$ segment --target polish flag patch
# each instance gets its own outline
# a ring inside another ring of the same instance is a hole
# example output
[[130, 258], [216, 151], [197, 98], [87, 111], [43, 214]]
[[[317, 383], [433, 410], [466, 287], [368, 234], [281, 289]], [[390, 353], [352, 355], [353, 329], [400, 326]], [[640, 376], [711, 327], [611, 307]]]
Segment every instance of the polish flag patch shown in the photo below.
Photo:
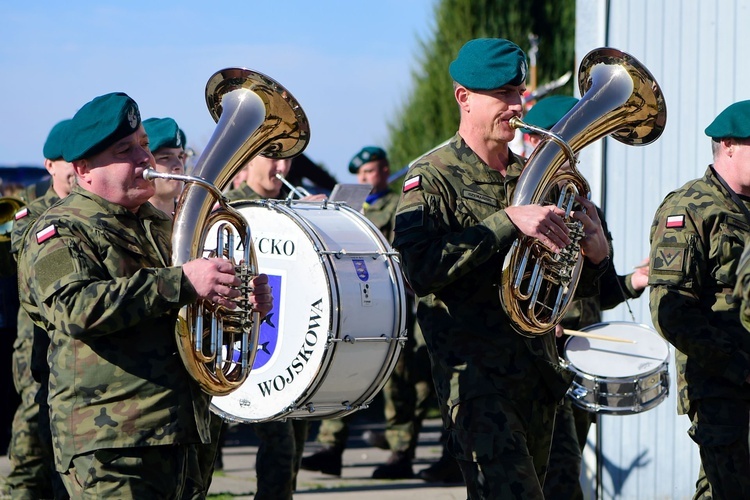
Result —
[[408, 179], [404, 182], [403, 188], [403, 192], [407, 192], [421, 186], [421, 174], [416, 176]]
[[14, 217], [16, 219], [14, 220], [19, 220], [29, 215], [29, 213], [28, 208], [24, 207], [16, 213]]
[[37, 243], [40, 244], [58, 234], [56, 228], [53, 223], [42, 230], [36, 233]]
[[666, 222], [666, 228], [681, 228], [685, 227], [685, 215], [673, 215], [667, 217]]

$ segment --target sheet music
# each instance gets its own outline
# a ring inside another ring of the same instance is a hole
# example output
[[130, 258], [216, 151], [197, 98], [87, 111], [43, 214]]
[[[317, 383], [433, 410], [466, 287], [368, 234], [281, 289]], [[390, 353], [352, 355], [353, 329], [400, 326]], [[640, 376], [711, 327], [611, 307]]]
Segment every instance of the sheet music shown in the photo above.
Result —
[[336, 202], [343, 202], [355, 210], [361, 211], [364, 203], [373, 188], [368, 184], [336, 184], [333, 189], [329, 197], [329, 201]]

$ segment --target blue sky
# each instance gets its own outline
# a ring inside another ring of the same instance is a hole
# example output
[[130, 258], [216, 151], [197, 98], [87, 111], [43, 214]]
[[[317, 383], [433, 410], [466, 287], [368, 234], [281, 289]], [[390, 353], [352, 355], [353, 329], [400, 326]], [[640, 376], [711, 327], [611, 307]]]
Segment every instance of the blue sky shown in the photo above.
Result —
[[214, 72], [227, 67], [246, 67], [268, 75], [283, 85], [296, 97], [307, 114], [311, 128], [311, 139], [306, 152], [312, 160], [323, 163], [342, 182], [354, 181], [347, 169], [349, 159], [364, 145], [385, 145], [388, 121], [393, 119], [411, 89], [411, 72], [417, 68], [420, 41], [431, 37], [434, 0], [330, 0], [285, 2], [249, 0], [229, 2], [224, 0], [142, 1], [59, 1], [5, 2], [0, 19], [0, 95], [2, 99], [2, 119], [0, 123], [0, 164], [42, 164], [42, 146], [49, 130], [60, 120], [72, 116], [82, 105], [96, 96], [115, 91], [125, 91], [139, 103], [143, 118], [172, 116], [186, 132], [189, 145], [200, 151], [216, 128], [205, 104], [204, 91], [207, 80]]

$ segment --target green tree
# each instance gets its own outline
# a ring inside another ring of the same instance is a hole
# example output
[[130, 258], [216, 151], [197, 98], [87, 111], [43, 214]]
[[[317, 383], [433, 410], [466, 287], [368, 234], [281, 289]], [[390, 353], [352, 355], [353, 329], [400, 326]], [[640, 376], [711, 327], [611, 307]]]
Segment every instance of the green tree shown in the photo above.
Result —
[[[470, 39], [482, 37], [502, 37], [513, 41], [528, 53], [531, 45], [529, 35], [533, 33], [538, 36], [537, 84], [549, 82], [574, 69], [575, 0], [440, 0], [435, 4], [433, 30], [429, 40], [420, 40], [420, 49], [412, 76], [413, 83], [411, 93], [402, 104], [396, 118], [389, 123], [389, 153], [393, 173], [452, 136], [457, 130], [459, 116], [452, 89], [452, 81], [448, 72], [448, 66], [464, 43]], [[572, 82], [557, 91], [572, 94]], [[395, 183], [400, 185], [402, 178]]]

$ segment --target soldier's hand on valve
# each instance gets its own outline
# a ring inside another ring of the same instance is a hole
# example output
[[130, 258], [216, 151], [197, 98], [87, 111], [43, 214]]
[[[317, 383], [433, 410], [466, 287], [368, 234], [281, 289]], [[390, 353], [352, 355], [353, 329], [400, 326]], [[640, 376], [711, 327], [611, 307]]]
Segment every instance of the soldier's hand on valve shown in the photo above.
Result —
[[251, 284], [253, 290], [250, 295], [249, 300], [252, 305], [254, 310], [260, 313], [261, 317], [263, 317], [270, 312], [273, 306], [273, 302], [272, 289], [268, 282], [268, 276], [265, 274], [260, 274], [252, 279]]
[[228, 260], [220, 258], [205, 258], [189, 261], [182, 266], [183, 271], [201, 299], [207, 300], [217, 305], [231, 309], [238, 307], [232, 299], [240, 296], [240, 292], [237, 288], [240, 284], [240, 279], [236, 277], [234, 265]]
[[586, 198], [578, 195], [575, 200], [581, 205], [584, 210], [577, 210], [571, 213], [571, 217], [581, 222], [583, 225], [584, 236], [580, 241], [581, 250], [583, 255], [596, 265], [609, 256], [610, 248], [595, 206], [591, 201]]
[[550, 248], [553, 252], [557, 253], [571, 242], [568, 229], [563, 220], [564, 211], [552, 205], [544, 206], [532, 204], [506, 207], [505, 211], [511, 221], [519, 231], [525, 235], [539, 240]]

